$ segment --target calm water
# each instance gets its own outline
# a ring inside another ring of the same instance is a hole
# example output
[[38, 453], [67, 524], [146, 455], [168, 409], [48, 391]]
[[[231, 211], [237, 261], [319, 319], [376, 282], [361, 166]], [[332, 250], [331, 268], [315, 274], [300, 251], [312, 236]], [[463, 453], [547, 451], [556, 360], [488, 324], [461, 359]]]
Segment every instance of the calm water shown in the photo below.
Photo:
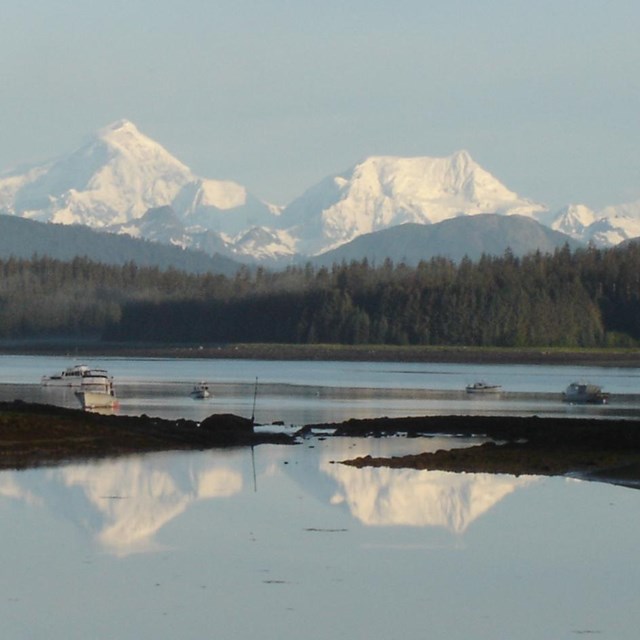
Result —
[[568, 638], [592, 634], [602, 638], [636, 639], [640, 621], [638, 598], [637, 532], [640, 525], [640, 494], [636, 490], [570, 480], [380, 469], [359, 470], [332, 463], [365, 452], [389, 454], [447, 446], [439, 440], [308, 440], [295, 447], [263, 446], [250, 450], [152, 455], [44, 470], [0, 473], [1, 586], [0, 611], [3, 638], [45, 639], [234, 638], [312, 639], [343, 638], [523, 639]]
[[[258, 422], [269, 423], [277, 420], [296, 425], [369, 417], [444, 414], [499, 414], [620, 417], [640, 418], [640, 370], [633, 368], [440, 364], [322, 362], [281, 362], [238, 360], [121, 359], [107, 358], [87, 361], [90, 366], [106, 368], [114, 375], [120, 404], [119, 413], [200, 420], [214, 412], [229, 412], [249, 417], [252, 413], [257, 378], [256, 418]], [[76, 407], [78, 402], [69, 390], [40, 387], [41, 375], [56, 373], [77, 362], [70, 358], [31, 356], [0, 356], [0, 400], [24, 399]], [[560, 393], [576, 379], [597, 383], [613, 395], [611, 405], [580, 407], [562, 404]], [[503, 386], [504, 392], [495, 398], [468, 395], [464, 391], [466, 384], [482, 379]], [[205, 401], [192, 400], [188, 395], [195, 382], [209, 381], [213, 396]]]
[[[294, 446], [266, 446], [226, 451], [156, 454], [48, 469], [0, 473], [0, 615], [3, 639], [48, 639], [231, 638], [235, 639], [416, 638], [445, 639], [638, 638], [640, 570], [634, 561], [640, 520], [640, 491], [574, 479], [351, 468], [335, 462], [359, 455], [398, 455], [453, 446], [447, 439], [346, 439], [314, 437]], [[296, 424], [363, 415], [407, 415], [437, 412], [558, 412], [570, 415], [594, 409], [564, 407], [557, 395], [572, 379], [590, 379], [617, 396], [609, 407], [594, 408], [637, 416], [638, 370], [345, 363], [279, 363], [236, 361], [103, 360], [89, 362], [115, 374], [123, 412], [196, 418], [221, 410], [251, 415], [255, 377], [259, 379], [256, 415], [261, 420], [281, 419]], [[72, 364], [67, 359], [0, 357], [0, 393], [6, 398], [42, 399], [39, 377]], [[502, 399], [470, 400], [459, 390], [476, 378], [503, 384], [507, 392]], [[215, 390], [212, 400], [198, 403], [187, 396], [192, 383], [208, 379]], [[47, 400], [74, 402], [59, 391]]]

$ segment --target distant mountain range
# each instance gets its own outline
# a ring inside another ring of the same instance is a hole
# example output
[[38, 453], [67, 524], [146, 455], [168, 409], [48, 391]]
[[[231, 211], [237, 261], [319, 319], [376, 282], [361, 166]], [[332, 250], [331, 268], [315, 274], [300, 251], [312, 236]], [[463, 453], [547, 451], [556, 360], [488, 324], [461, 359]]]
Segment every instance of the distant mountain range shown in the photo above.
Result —
[[[578, 243], [611, 246], [640, 235], [640, 202], [608, 207], [597, 213], [582, 205], [569, 205], [558, 212], [515, 194], [475, 162], [465, 150], [444, 158], [371, 156], [342, 173], [329, 176], [284, 207], [266, 203], [235, 182], [200, 178], [161, 146], [143, 134], [130, 121], [122, 120], [103, 128], [72, 153], [43, 164], [0, 174], [0, 213], [42, 222], [82, 226], [252, 263], [287, 264], [311, 258], [320, 261], [368, 256], [414, 256], [429, 257], [434, 250], [454, 257], [504, 251], [505, 241], [516, 254], [538, 249], [546, 251], [571, 239]], [[505, 218], [524, 217], [552, 231], [564, 234], [564, 238], [523, 223], [497, 223], [484, 214]], [[439, 224], [456, 220], [455, 225], [436, 229]]]

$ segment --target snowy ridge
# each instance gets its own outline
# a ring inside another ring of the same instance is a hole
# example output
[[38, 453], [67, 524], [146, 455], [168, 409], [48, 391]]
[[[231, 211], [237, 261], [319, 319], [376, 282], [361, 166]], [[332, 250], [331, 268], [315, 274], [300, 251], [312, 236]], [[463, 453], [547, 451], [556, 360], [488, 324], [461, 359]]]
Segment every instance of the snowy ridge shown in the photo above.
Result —
[[593, 211], [584, 205], [568, 205], [549, 218], [537, 218], [543, 223], [551, 227], [585, 243], [591, 243], [597, 246], [614, 246], [628, 239], [640, 237], [640, 201], [607, 207], [597, 212]]
[[512, 192], [477, 164], [465, 150], [444, 158], [419, 157], [405, 158], [379, 156], [368, 158], [347, 172], [335, 176], [322, 182], [286, 207], [282, 215], [282, 222], [293, 226], [300, 239], [298, 250], [304, 254], [318, 254], [339, 246], [358, 236], [405, 223], [431, 224], [453, 217], [486, 213], [533, 215], [547, 212], [545, 207], [523, 198]]
[[583, 239], [586, 230], [596, 219], [596, 215], [592, 210], [584, 205], [578, 204], [572, 204], [565, 207], [555, 214], [553, 218], [548, 221], [548, 226], [555, 230], [560, 231], [577, 239]]
[[77, 223], [99, 228], [125, 222], [143, 215], [146, 210], [160, 202], [169, 203], [184, 184], [193, 178], [188, 168], [173, 157], [159, 145], [142, 134], [129, 121], [119, 121], [101, 130], [78, 150], [36, 170], [37, 179], [29, 178], [23, 181], [12, 202], [1, 201], [0, 205], [18, 215], [39, 220], [68, 224]]
[[[96, 132], [78, 150], [47, 163], [0, 174], [0, 211], [38, 221], [83, 225], [165, 243], [223, 254], [243, 261], [290, 260], [302, 256], [318, 256], [362, 236], [408, 223], [429, 225], [453, 218], [483, 214], [524, 215], [584, 243], [609, 246], [640, 235], [640, 201], [594, 211], [583, 205], [570, 205], [557, 212], [514, 193], [474, 161], [468, 152], [460, 151], [446, 157], [417, 157], [373, 156], [314, 185], [284, 208], [260, 200], [235, 181], [201, 178], [128, 120], [120, 120]], [[171, 208], [160, 215], [155, 210]]]
[[[172, 206], [180, 218], [192, 218], [203, 225], [198, 216], [209, 214], [243, 209], [249, 205], [250, 216], [273, 218], [272, 208], [249, 195], [244, 187], [233, 182], [202, 179], [194, 175], [188, 167], [174, 157], [160, 145], [140, 132], [132, 122], [120, 120], [98, 131], [88, 142], [72, 153], [22, 173], [0, 175], [0, 208], [13, 214], [42, 221], [66, 224], [81, 224], [97, 228], [112, 229], [119, 225], [136, 234], [135, 225], [127, 227], [122, 226], [142, 218], [149, 209], [168, 205]], [[225, 222], [215, 221], [222, 228]]]

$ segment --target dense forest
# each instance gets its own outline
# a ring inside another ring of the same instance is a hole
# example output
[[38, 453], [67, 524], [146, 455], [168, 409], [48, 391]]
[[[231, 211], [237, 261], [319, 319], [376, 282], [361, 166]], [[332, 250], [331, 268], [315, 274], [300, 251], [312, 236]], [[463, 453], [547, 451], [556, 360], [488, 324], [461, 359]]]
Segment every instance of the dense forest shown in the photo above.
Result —
[[378, 266], [362, 261], [328, 267], [291, 267], [281, 272], [243, 268], [234, 276], [184, 273], [180, 271], [138, 267], [132, 263], [121, 266], [105, 266], [80, 257], [68, 262], [36, 257], [30, 260], [9, 259], [0, 262], [0, 339], [57, 337], [168, 343], [213, 343], [246, 342], [508, 346], [581, 346], [634, 345], [640, 338], [640, 245], [630, 244], [606, 251], [593, 248], [571, 251], [567, 246], [551, 255], [533, 254], [519, 259], [508, 252], [501, 256], [457, 263], [438, 257], [412, 268], [388, 260]]

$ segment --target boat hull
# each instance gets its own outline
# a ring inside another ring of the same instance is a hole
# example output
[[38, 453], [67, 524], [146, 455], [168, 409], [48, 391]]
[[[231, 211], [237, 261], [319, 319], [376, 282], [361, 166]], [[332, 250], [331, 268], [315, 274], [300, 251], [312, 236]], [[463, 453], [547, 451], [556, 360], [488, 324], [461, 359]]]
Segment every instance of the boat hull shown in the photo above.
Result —
[[118, 402], [116, 397], [110, 393], [98, 391], [80, 390], [75, 394], [84, 409], [105, 408], [111, 408], [117, 406]]

